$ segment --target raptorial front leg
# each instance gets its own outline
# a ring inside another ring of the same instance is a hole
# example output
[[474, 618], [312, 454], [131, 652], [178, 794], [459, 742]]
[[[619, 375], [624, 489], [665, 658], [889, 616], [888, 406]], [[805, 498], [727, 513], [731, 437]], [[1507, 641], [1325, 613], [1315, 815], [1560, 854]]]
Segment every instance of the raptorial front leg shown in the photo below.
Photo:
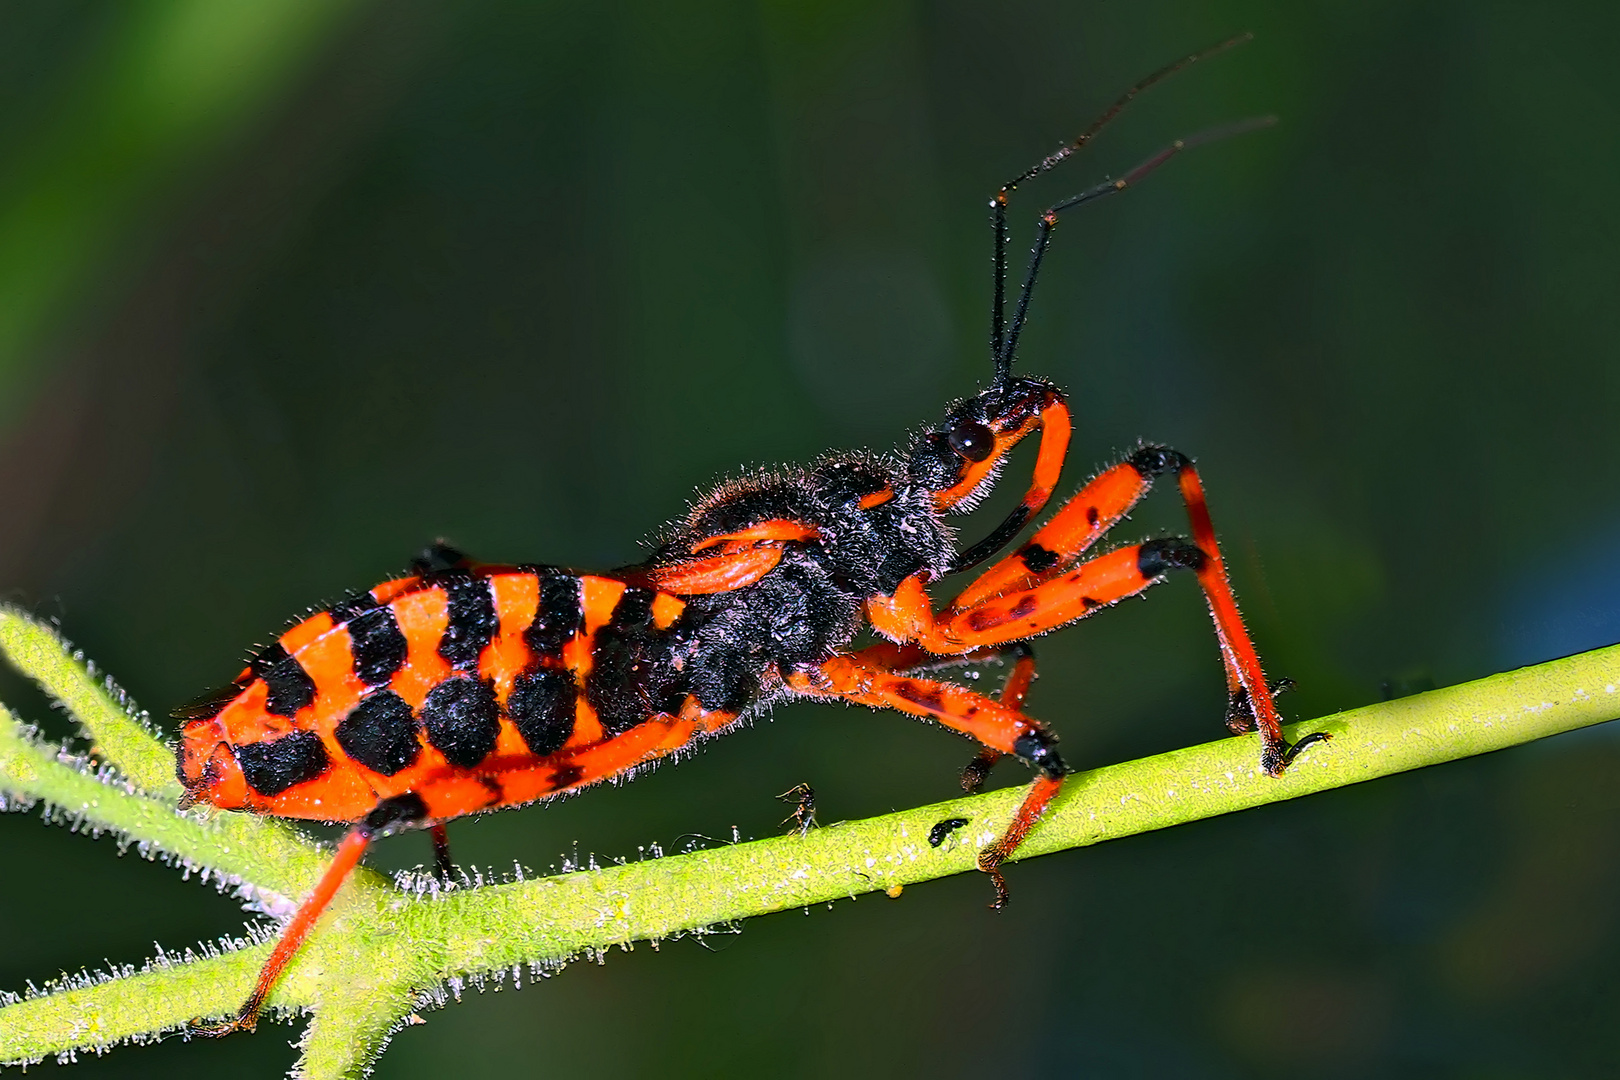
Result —
[[1150, 491], [1156, 474], [1151, 456], [1138, 465], [1139, 453], [1099, 474], [1065, 502], [1061, 508], [1024, 543], [978, 575], [947, 606], [947, 611], [960, 611], [996, 597], [1027, 590], [1060, 576], [1075, 564], [1094, 543], [1120, 521]]
[[920, 582], [914, 578], [903, 581], [892, 596], [874, 598], [867, 601], [867, 614], [875, 630], [895, 640], [914, 642], [926, 651], [946, 656], [1001, 646], [1038, 635], [1076, 621], [1158, 583], [1170, 569], [1197, 567], [1205, 558], [1197, 547], [1182, 539], [1154, 540], [1117, 550], [1068, 567], [1064, 573], [1023, 590], [990, 597], [964, 609], [949, 608], [936, 614]]

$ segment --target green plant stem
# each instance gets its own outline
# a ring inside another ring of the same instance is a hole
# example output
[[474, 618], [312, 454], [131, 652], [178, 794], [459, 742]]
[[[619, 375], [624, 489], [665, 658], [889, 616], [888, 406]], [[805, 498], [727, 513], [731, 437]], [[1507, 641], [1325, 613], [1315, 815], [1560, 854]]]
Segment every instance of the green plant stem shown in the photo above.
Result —
[[[312, 887], [330, 856], [287, 823], [241, 815], [178, 815], [174, 809], [182, 790], [174, 775], [174, 751], [156, 736], [143, 714], [129, 705], [121, 691], [97, 673], [53, 627], [35, 621], [13, 608], [0, 607], [0, 652], [75, 717], [100, 762], [112, 767], [127, 785], [94, 774], [55, 747], [30, 737], [0, 705], [0, 791], [26, 799], [40, 799], [96, 829], [109, 829], [189, 863], [244, 882], [271, 910], [286, 907], [285, 898], [298, 896]], [[381, 886], [381, 876], [367, 873], [361, 880]]]
[[[453, 894], [433, 906], [447, 909], [437, 927], [450, 971], [499, 968], [535, 956], [564, 956], [589, 948], [656, 937], [755, 914], [792, 909], [972, 870], [977, 852], [1001, 833], [1024, 791], [1017, 788], [815, 830], [805, 838], [783, 837], [646, 863]], [[1620, 650], [1618, 646], [1421, 695], [1358, 709], [1290, 727], [1290, 738], [1318, 730], [1333, 734], [1333, 741], [1304, 752], [1281, 779], [1259, 772], [1257, 736], [1232, 738], [1074, 775], [1017, 855], [1022, 859], [1180, 824], [1507, 747], [1620, 717]], [[957, 816], [970, 821], [936, 850], [926, 841], [933, 824]]]
[[128, 706], [124, 694], [99, 674], [53, 627], [35, 621], [16, 609], [0, 606], [0, 649], [13, 666], [40, 685], [54, 700], [74, 716], [100, 760], [119, 769], [137, 789], [173, 803], [182, 793], [175, 774], [173, 752], [156, 736], [144, 714]]
[[[971, 870], [977, 851], [1003, 829], [1022, 793], [1012, 789], [785, 837], [543, 879], [423, 895], [363, 882], [347, 887], [270, 999], [274, 1006], [312, 1009], [315, 1017], [304, 1043], [301, 1075], [317, 1078], [359, 1075], [424, 996], [449, 980], [528, 965], [553, 965], [580, 954]], [[1290, 732], [1328, 731], [1334, 740], [1304, 753], [1280, 780], [1259, 773], [1256, 737], [1233, 738], [1076, 775], [1018, 854], [1023, 858], [1165, 827], [1506, 747], [1620, 716], [1620, 646], [1295, 726]], [[264, 945], [91, 986], [63, 990], [0, 1008], [0, 1060], [21, 1061], [170, 1029], [192, 1015], [229, 1015], [246, 995]], [[85, 816], [157, 845], [169, 836], [148, 809], [115, 819], [106, 807], [147, 798], [50, 762], [102, 790]], [[11, 740], [34, 746], [32, 752], [0, 751], [0, 791], [54, 799], [39, 767], [47, 749], [18, 732]], [[186, 857], [204, 866], [231, 856], [216, 835], [202, 835]], [[955, 816], [969, 821], [936, 849], [926, 839], [933, 824]], [[265, 867], [237, 864], [234, 872], [251, 881]]]

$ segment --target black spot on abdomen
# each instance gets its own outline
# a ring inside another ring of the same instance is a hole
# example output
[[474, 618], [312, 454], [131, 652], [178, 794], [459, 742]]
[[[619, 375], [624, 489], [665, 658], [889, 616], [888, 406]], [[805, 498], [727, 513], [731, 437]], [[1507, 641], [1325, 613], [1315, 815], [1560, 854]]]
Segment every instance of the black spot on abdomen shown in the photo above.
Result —
[[366, 697], [335, 728], [334, 735], [345, 752], [358, 763], [381, 774], [391, 776], [414, 764], [420, 755], [421, 747], [417, 737], [418, 725], [412, 709], [401, 697], [389, 690], [383, 690]]
[[448, 575], [443, 583], [448, 597], [448, 622], [438, 648], [439, 654], [453, 667], [463, 670], [474, 670], [481, 653], [491, 640], [498, 624], [492, 592], [488, 578]]
[[250, 666], [253, 675], [263, 680], [267, 687], [266, 710], [271, 714], [289, 718], [314, 701], [316, 689], [313, 681], [296, 659], [290, 656], [282, 645], [276, 643], [265, 649], [254, 658]]
[[459, 675], [442, 682], [427, 695], [421, 710], [421, 716], [429, 742], [440, 751], [451, 765], [466, 768], [476, 765], [493, 750], [499, 733], [499, 708], [490, 682]]
[[326, 771], [330, 760], [320, 737], [312, 731], [295, 731], [271, 740], [239, 745], [234, 748], [246, 782], [258, 793], [265, 796], [275, 796], [302, 782], [314, 779]]
[[563, 747], [573, 733], [577, 688], [570, 672], [551, 668], [541, 668], [516, 678], [506, 705], [508, 715], [531, 752], [542, 757], [552, 754]]
[[348, 622], [355, 673], [369, 687], [380, 686], [388, 682], [404, 663], [407, 653], [407, 643], [399, 627], [391, 607], [382, 606], [355, 616]]

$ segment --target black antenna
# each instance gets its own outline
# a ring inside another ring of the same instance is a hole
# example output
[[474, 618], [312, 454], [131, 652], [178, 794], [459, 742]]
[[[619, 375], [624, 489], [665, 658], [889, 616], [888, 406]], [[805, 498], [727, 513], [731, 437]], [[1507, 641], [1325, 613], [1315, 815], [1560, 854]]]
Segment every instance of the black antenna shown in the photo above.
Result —
[[1126, 91], [1080, 135], [1001, 187], [991, 202], [993, 230], [993, 294], [990, 345], [998, 382], [1010, 377], [1012, 361], [1037, 271], [1060, 211], [1123, 189], [1137, 182], [1180, 151], [1191, 146], [1275, 122], [1270, 118], [1217, 129], [1174, 143], [1117, 181], [1109, 181], [1047, 210], [1040, 218], [1038, 235], [1011, 328], [1007, 328], [1004, 315], [1008, 233], [1006, 211], [1011, 193], [1022, 183], [1052, 169], [1086, 145], [1139, 94], [1169, 76], [1193, 64], [1251, 40], [1253, 34], [1245, 33], [1180, 59], [1150, 74]]
[[1118, 179], [1105, 181], [1046, 210], [1039, 220], [1036, 240], [1012, 322], [1008, 328], [1002, 350], [995, 358], [998, 379], [1009, 376], [1017, 342], [1026, 319], [1027, 311], [1040, 265], [1049, 244], [1059, 213], [1087, 202], [1118, 193], [1137, 183], [1180, 152], [1209, 142], [1274, 125], [1277, 118], [1268, 116], [1250, 119], [1206, 130], [1188, 138], [1176, 140]]

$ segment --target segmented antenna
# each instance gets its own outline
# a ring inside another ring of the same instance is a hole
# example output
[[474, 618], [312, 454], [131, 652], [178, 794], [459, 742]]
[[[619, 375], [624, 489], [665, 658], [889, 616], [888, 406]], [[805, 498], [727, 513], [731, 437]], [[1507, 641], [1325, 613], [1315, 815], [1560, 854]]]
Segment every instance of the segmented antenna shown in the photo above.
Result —
[[998, 381], [1009, 377], [1017, 340], [1025, 318], [1035, 279], [1058, 212], [1121, 190], [1136, 183], [1185, 148], [1273, 123], [1273, 118], [1247, 121], [1211, 130], [1171, 144], [1116, 181], [1108, 181], [1048, 209], [1039, 219], [1038, 234], [1011, 326], [1007, 325], [1004, 312], [1008, 233], [1006, 213], [1011, 193], [1021, 184], [1056, 167], [1087, 144], [1139, 94], [1173, 74], [1193, 64], [1251, 40], [1253, 34], [1245, 33], [1184, 57], [1148, 75], [1125, 92], [1080, 135], [1001, 187], [991, 201], [993, 232], [993, 292], [990, 345]]

